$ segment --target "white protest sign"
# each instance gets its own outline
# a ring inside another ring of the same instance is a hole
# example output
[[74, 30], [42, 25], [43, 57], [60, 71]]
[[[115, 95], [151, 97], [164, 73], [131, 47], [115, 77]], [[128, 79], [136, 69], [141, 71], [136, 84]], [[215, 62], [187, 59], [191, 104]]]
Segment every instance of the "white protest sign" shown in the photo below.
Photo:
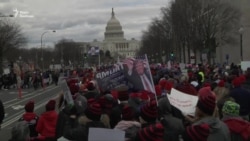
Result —
[[68, 104], [74, 105], [74, 103], [71, 93], [67, 84], [66, 80], [65, 79], [61, 81], [61, 84], [60, 84], [63, 91], [64, 97]]
[[184, 115], [194, 115], [195, 111], [195, 108], [198, 101], [198, 97], [196, 96], [191, 95], [187, 94], [184, 93], [177, 90], [173, 88], [172, 87], [171, 94], [169, 95], [167, 95], [169, 100], [171, 104], [172, 105], [179, 109]]
[[125, 131], [111, 129], [103, 128], [89, 128], [89, 130], [88, 141], [105, 141], [103, 140], [108, 141], [124, 141], [125, 139]]

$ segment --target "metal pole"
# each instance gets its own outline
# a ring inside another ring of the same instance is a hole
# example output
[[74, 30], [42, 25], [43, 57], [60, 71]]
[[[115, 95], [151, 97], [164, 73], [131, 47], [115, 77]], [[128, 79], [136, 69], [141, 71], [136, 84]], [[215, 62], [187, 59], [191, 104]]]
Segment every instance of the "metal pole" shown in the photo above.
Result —
[[240, 35], [240, 49], [241, 61], [243, 61], [243, 51], [242, 38], [242, 32]]
[[41, 54], [42, 68], [42, 73], [44, 71], [44, 67], [43, 54], [42, 41], [44, 34], [48, 32], [49, 31], [44, 31], [46, 32], [42, 33], [41, 38], [41, 50], [42, 54]]
[[[42, 56], [41, 60], [42, 58], [42, 73], [44, 70], [44, 63], [43, 52], [42, 43], [44, 34], [48, 33], [50, 31], [46, 31], [42, 33], [41, 38], [41, 49], [42, 53], [41, 58]], [[54, 29], [52, 32], [56, 32]]]

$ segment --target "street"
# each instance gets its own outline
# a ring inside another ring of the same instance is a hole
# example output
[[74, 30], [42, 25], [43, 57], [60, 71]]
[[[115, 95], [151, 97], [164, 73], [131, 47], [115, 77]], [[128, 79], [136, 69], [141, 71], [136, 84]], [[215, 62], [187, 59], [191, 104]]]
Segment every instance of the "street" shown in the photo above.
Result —
[[49, 86], [45, 88], [41, 88], [37, 90], [32, 89], [24, 89], [22, 92], [22, 97], [20, 100], [18, 96], [18, 91], [17, 89], [3, 90], [0, 91], [0, 99], [2, 100], [5, 110], [5, 118], [2, 123], [1, 128], [0, 135], [1, 141], [8, 141], [9, 138], [10, 140], [11, 133], [11, 129], [13, 126], [22, 115], [25, 112], [24, 107], [26, 103], [30, 100], [34, 100], [35, 104], [34, 112], [35, 112], [39, 117], [41, 113], [45, 111], [45, 104], [51, 99], [56, 99], [61, 90], [60, 86], [56, 86], [52, 84], [52, 85]]

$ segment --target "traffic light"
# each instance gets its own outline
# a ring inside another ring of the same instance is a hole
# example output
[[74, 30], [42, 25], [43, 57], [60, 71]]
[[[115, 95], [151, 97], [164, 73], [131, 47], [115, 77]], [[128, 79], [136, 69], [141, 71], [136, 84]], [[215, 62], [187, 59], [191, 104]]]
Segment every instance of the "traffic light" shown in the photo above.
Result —
[[174, 53], [172, 51], [170, 54], [171, 57], [174, 57]]
[[87, 53], [84, 53], [84, 59], [87, 59]]
[[174, 56], [173, 50], [170, 54], [170, 60], [172, 60], [173, 61], [175, 57]]

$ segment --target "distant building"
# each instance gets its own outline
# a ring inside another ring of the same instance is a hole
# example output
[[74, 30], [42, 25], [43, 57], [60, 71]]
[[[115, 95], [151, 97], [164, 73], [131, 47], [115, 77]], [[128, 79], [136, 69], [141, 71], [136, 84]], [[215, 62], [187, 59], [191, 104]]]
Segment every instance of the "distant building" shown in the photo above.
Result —
[[107, 23], [104, 34], [104, 40], [102, 41], [94, 40], [91, 42], [89, 42], [81, 43], [84, 48], [84, 52], [87, 52], [88, 48], [92, 46], [98, 46], [104, 53], [107, 51], [109, 51], [112, 57], [117, 58], [118, 56], [122, 58], [129, 57], [133, 57], [135, 56], [137, 51], [139, 50], [141, 46], [141, 42], [133, 38], [131, 40], [127, 40], [124, 36], [124, 31], [123, 33], [122, 27], [119, 21], [116, 19], [114, 10], [112, 7], [111, 17], [109, 21]]
[[[235, 35], [234, 35], [237, 42], [234, 44], [225, 44], [225, 45], [218, 48], [217, 47], [216, 54], [216, 61], [222, 63], [226, 62], [228, 61], [229, 65], [231, 63], [239, 64], [241, 60], [241, 50], [240, 33], [241, 35], [242, 33], [242, 57], [243, 61], [250, 61], [250, 39], [250, 1], [248, 0], [236, 0], [238, 1], [230, 0], [223, 0], [226, 1], [240, 9], [241, 14], [242, 14], [241, 18], [239, 22], [239, 26], [233, 28], [237, 31], [236, 32]], [[243, 31], [242, 29], [241, 33], [239, 31], [239, 30], [242, 26]], [[228, 60], [227, 60], [227, 56], [228, 56]]]

